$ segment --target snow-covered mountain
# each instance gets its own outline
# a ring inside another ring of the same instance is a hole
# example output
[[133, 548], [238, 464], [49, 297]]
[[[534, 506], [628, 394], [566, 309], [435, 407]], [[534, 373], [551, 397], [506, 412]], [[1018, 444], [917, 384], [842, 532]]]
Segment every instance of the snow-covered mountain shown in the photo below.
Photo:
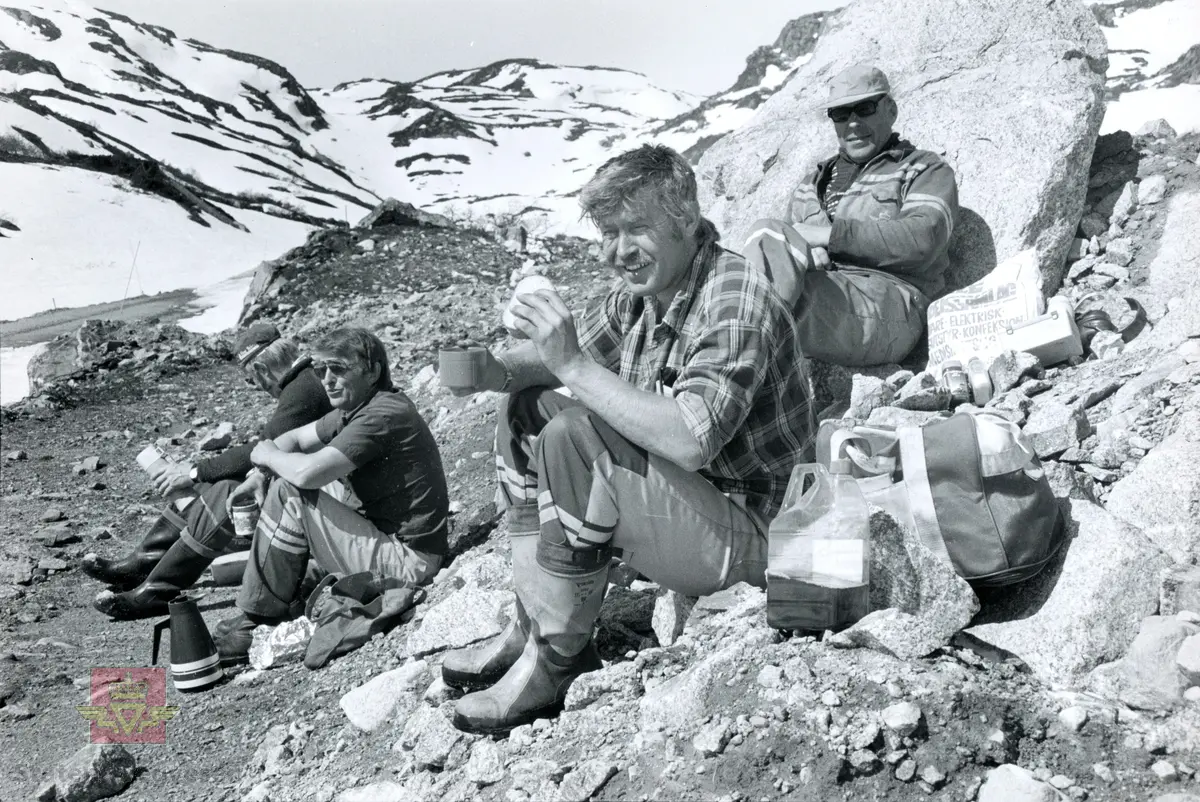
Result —
[[1108, 75], [1109, 103], [1102, 131], [1135, 130], [1147, 120], [1164, 118], [1180, 133], [1200, 131], [1200, 0], [1119, 0], [1115, 3], [1101, 0], [1091, 5], [1108, 41], [1110, 63]]
[[[203, 284], [241, 272], [299, 242], [313, 225], [356, 221], [381, 199], [390, 196], [459, 218], [523, 216], [535, 231], [584, 233], [575, 202], [576, 190], [603, 160], [642, 141], [661, 141], [697, 158], [713, 141], [742, 125], [808, 59], [828, 13], [809, 14], [788, 24], [773, 44], [756, 49], [730, 88], [707, 99], [661, 88], [638, 73], [606, 68], [557, 66], [525, 58], [441, 73], [410, 82], [367, 79], [327, 88], [303, 88], [283, 65], [252, 55], [229, 51], [72, 0], [31, 0], [21, 9], [0, 7], [0, 239], [7, 292], [0, 294], [0, 320], [43, 310]], [[1147, 119], [1164, 116], [1181, 132], [1200, 129], [1200, 0], [1123, 0], [1095, 4], [1113, 50], [1110, 84], [1114, 101], [1106, 128], [1136, 128]]]

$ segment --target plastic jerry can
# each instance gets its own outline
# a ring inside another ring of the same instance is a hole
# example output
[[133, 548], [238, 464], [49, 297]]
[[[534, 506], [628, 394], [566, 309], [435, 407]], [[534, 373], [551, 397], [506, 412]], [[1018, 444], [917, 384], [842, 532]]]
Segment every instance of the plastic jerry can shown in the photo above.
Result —
[[767, 615], [769, 625], [779, 629], [810, 631], [836, 630], [852, 624], [869, 612], [869, 578], [870, 544], [869, 511], [847, 459], [831, 459], [829, 471], [821, 464], [799, 464], [793, 470], [782, 510], [768, 528]]
[[1045, 313], [1023, 322], [1009, 326], [1000, 336], [1002, 348], [1026, 352], [1037, 356], [1043, 366], [1051, 366], [1083, 354], [1083, 346], [1070, 300], [1064, 296], [1056, 296], [1048, 300]]

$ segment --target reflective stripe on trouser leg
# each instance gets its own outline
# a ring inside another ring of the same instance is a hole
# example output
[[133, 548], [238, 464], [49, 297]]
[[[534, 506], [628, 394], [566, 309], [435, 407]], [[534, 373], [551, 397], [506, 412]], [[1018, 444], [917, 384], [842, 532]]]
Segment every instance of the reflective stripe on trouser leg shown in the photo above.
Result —
[[309, 549], [304, 527], [304, 505], [315, 505], [318, 491], [300, 489], [277, 477], [269, 487], [253, 539], [251, 552], [237, 600], [237, 607], [247, 612], [267, 617], [281, 617], [287, 614], [291, 602], [297, 594], [308, 563]]
[[611, 540], [618, 521], [617, 500], [608, 478], [617, 464], [627, 471], [645, 474], [648, 453], [620, 435], [594, 413], [580, 405], [561, 410], [544, 428], [536, 447], [539, 476], [538, 495], [541, 538], [537, 560], [547, 571], [562, 575], [585, 575], [607, 565], [612, 553]]
[[500, 404], [495, 442], [495, 457], [498, 482], [507, 510], [518, 504], [533, 504], [534, 510], [531, 518], [520, 520], [521, 529], [513, 528], [514, 521], [510, 515], [510, 528], [514, 531], [537, 531], [536, 507], [538, 487], [538, 469], [534, 455], [536, 441], [545, 425], [562, 409], [581, 405], [578, 401], [546, 387], [533, 387], [505, 397]]
[[750, 228], [751, 232], [741, 252], [750, 265], [761, 269], [770, 279], [777, 292], [789, 307], [795, 307], [802, 294], [805, 275], [813, 263], [811, 248], [807, 241], [789, 225], [779, 220], [764, 219], [758, 221]]
[[625, 439], [595, 414], [580, 406], [562, 411], [544, 429], [537, 447], [541, 509], [541, 536], [537, 557], [544, 574], [579, 578], [605, 568], [615, 547], [620, 549], [627, 564], [664, 586], [687, 595], [705, 595], [742, 580], [764, 586], [768, 520], [747, 508], [742, 500], [731, 500], [703, 476], [649, 453]]
[[226, 500], [239, 483], [233, 480], [221, 480], [207, 485], [202, 485], [197, 498], [186, 510], [187, 525], [181, 533], [181, 538], [193, 551], [213, 560], [226, 553], [235, 534], [226, 507]]

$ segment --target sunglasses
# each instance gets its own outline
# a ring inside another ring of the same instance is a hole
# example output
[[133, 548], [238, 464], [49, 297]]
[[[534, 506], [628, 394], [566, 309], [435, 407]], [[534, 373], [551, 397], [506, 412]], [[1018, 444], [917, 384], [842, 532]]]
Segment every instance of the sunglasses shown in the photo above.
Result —
[[831, 108], [826, 111], [828, 116], [834, 123], [843, 123], [849, 120], [852, 113], [861, 119], [873, 116], [876, 112], [878, 108], [879, 99], [868, 99], [860, 102], [851, 106], [847, 106]]
[[332, 374], [336, 378], [341, 378], [353, 371], [355, 366], [340, 361], [318, 362], [314, 361], [311, 366], [318, 378], [324, 378], [327, 372]]

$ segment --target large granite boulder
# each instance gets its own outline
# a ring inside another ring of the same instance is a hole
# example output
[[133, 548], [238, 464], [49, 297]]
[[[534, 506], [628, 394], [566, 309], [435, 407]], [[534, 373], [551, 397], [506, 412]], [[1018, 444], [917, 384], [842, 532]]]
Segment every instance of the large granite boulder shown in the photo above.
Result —
[[1114, 484], [1106, 501], [1107, 509], [1120, 518], [1142, 529], [1146, 536], [1178, 562], [1193, 562], [1200, 553], [1200, 391], [1193, 391], [1181, 408], [1172, 433], [1143, 458], [1132, 473]]
[[1036, 577], [989, 596], [980, 595], [984, 607], [967, 633], [1022, 658], [1040, 679], [1058, 686], [1077, 685], [1094, 666], [1120, 658], [1137, 633], [1141, 619], [1154, 613], [1159, 603], [1157, 578], [1172, 561], [1143, 534], [1095, 504], [1080, 499], [1062, 502], [1070, 506], [1068, 521], [1071, 538], [1057, 558]]
[[924, 0], [905, 3], [901, 14], [892, 0], [855, 0], [828, 22], [811, 59], [744, 126], [713, 145], [700, 160], [701, 203], [732, 247], [739, 248], [755, 219], [782, 216], [794, 186], [815, 163], [837, 151], [832, 125], [817, 106], [825, 99], [829, 78], [854, 62], [874, 62], [888, 73], [901, 111], [896, 130], [919, 147], [943, 154], [957, 174], [962, 208], [951, 253], [950, 287], [964, 286], [990, 271], [998, 261], [1035, 246], [1048, 291], [1060, 286], [1066, 254], [1082, 214], [1090, 160], [1104, 112], [1103, 92], [1107, 60], [1106, 40], [1089, 10], [1081, 2]]

